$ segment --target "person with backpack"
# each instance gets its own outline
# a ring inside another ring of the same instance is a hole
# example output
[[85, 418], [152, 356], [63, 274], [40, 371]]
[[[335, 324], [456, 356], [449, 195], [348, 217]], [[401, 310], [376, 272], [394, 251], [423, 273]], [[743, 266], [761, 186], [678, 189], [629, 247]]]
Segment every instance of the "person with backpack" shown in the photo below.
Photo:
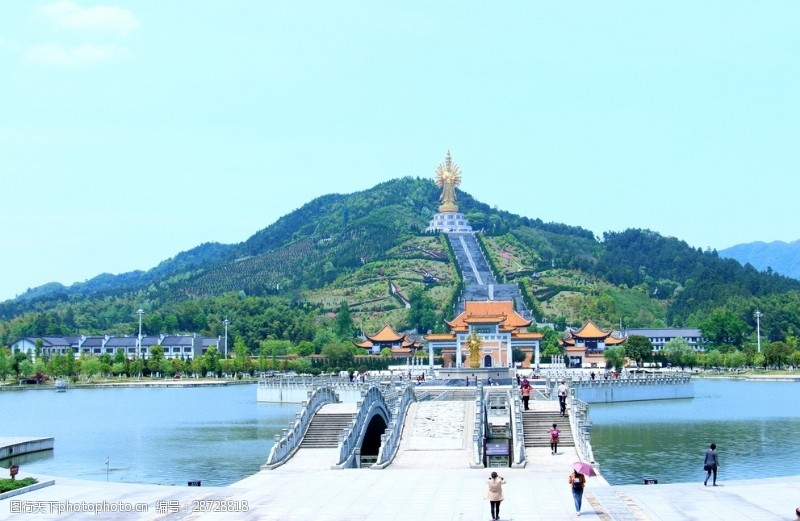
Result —
[[557, 453], [557, 449], [560, 433], [556, 423], [553, 423], [550, 432], [550, 442], [551, 454], [555, 455]]
[[582, 496], [586, 481], [585, 476], [577, 470], [573, 470], [569, 477], [569, 483], [571, 487], [573, 497], [578, 517], [581, 515]]

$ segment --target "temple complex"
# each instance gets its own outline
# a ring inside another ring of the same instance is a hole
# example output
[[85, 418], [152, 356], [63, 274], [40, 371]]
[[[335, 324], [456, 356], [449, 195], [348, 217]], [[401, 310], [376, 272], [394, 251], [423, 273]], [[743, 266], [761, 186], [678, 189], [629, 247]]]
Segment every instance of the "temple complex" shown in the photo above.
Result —
[[366, 350], [366, 354], [380, 354], [381, 350], [385, 348], [390, 348], [394, 357], [413, 356], [415, 352], [423, 347], [421, 343], [412, 339], [406, 334], [397, 333], [391, 326], [385, 325], [382, 329], [373, 335], [365, 335], [366, 339], [360, 342], [352, 341], [356, 346]]
[[[514, 310], [513, 301], [467, 301], [463, 312], [451, 321], [446, 322], [452, 332], [441, 334], [429, 334], [424, 337], [431, 350], [441, 350], [445, 367], [513, 367], [512, 349], [519, 349], [526, 353], [526, 358], [535, 353], [534, 362], [538, 367], [540, 341], [544, 335], [526, 331], [532, 321], [524, 318]], [[466, 364], [467, 359], [473, 364]]]
[[568, 358], [570, 367], [605, 367], [604, 350], [608, 347], [624, 344], [625, 339], [612, 336], [612, 330], [602, 330], [589, 319], [579, 330], [568, 328], [566, 337], [558, 342], [564, 348], [565, 354]]
[[440, 198], [441, 204], [438, 209], [439, 213], [435, 214], [426, 230], [428, 232], [442, 231], [447, 233], [468, 232], [473, 231], [463, 214], [458, 213], [455, 190], [461, 181], [461, 174], [460, 167], [452, 161], [449, 150], [444, 161], [437, 166], [435, 179], [437, 186], [443, 189]]

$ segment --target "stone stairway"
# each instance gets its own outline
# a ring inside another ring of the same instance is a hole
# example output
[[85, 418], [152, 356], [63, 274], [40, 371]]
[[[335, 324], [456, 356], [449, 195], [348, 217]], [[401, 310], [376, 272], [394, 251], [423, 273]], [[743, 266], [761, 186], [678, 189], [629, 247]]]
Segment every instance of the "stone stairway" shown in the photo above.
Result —
[[343, 431], [349, 427], [353, 420], [353, 415], [350, 413], [343, 413], [321, 414], [317, 413], [314, 416], [305, 435], [301, 441], [300, 448], [336, 448], [338, 445], [338, 437]]
[[523, 430], [525, 447], [549, 447], [550, 443], [550, 436], [549, 431], [553, 423], [557, 424], [560, 431], [559, 442], [559, 447], [564, 446], [574, 446], [574, 440], [570, 429], [569, 418], [565, 417], [561, 417], [558, 411], [538, 411], [531, 410], [527, 411], [523, 411]]

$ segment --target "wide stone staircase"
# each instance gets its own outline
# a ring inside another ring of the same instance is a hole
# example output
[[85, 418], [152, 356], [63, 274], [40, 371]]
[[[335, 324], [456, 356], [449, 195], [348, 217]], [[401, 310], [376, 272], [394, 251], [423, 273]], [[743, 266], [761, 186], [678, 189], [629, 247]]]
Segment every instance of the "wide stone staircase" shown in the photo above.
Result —
[[538, 411], [530, 410], [528, 411], [523, 411], [523, 430], [525, 447], [550, 447], [550, 435], [549, 431], [553, 423], [556, 423], [560, 432], [559, 439], [559, 446], [575, 446], [569, 422], [569, 418], [565, 417], [561, 417], [558, 411]]
[[321, 414], [317, 413], [314, 416], [300, 445], [300, 448], [336, 448], [338, 445], [338, 437], [343, 431], [349, 427], [353, 420], [353, 415], [350, 413], [341, 413]]

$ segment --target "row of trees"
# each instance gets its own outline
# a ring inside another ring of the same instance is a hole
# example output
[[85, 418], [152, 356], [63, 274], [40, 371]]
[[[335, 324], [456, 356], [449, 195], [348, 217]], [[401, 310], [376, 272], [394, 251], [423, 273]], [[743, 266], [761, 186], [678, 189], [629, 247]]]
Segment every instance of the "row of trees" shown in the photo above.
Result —
[[713, 348], [701, 353], [696, 352], [684, 338], [675, 338], [666, 343], [655, 357], [652, 353], [652, 345], [646, 337], [633, 335], [621, 346], [614, 346], [605, 350], [604, 357], [608, 366], [621, 370], [625, 365], [627, 359], [635, 360], [639, 366], [648, 361], [655, 360], [666, 362], [681, 368], [691, 368], [700, 366], [708, 368], [720, 368], [724, 367], [734, 369], [746, 367], [769, 367], [780, 368], [788, 366], [800, 367], [800, 352], [797, 338], [790, 336], [786, 342], [778, 341], [767, 344], [761, 352], [749, 344], [742, 349], [723, 349]]

